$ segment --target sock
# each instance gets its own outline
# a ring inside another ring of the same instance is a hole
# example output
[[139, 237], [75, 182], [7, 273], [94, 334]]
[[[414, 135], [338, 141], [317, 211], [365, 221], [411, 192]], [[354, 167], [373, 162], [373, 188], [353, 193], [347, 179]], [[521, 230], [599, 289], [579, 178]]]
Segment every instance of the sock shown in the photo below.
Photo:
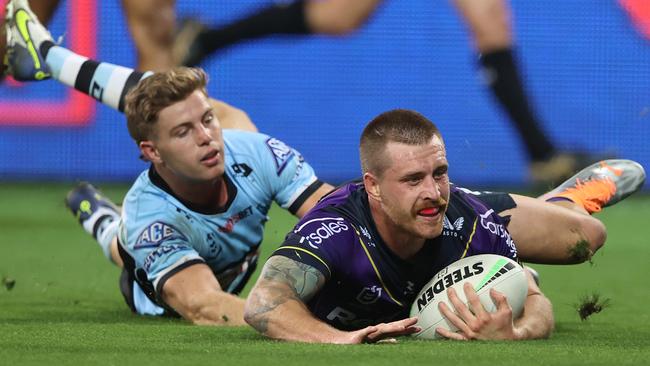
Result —
[[132, 69], [107, 63], [90, 60], [67, 49], [56, 45], [49, 41], [41, 43], [40, 51], [50, 69], [53, 78], [66, 85], [73, 87], [81, 92], [90, 96], [102, 103], [120, 111], [124, 112], [124, 99], [127, 93], [142, 79], [152, 75], [152, 72], [139, 72]]
[[82, 222], [82, 226], [85, 231], [92, 235], [102, 249], [102, 251], [107, 258], [112, 261], [110, 249], [110, 245], [118, 230], [120, 217], [118, 212], [105, 206], [100, 206], [90, 217]]
[[576, 203], [575, 202], [574, 200], [568, 197], [558, 196], [554, 196], [544, 200], [547, 202], [557, 202], [559, 201], [572, 202]]
[[299, 0], [287, 5], [281, 4], [269, 6], [255, 13], [228, 25], [222, 28], [215, 28], [204, 31], [200, 34], [197, 40], [201, 46], [203, 54], [207, 55], [221, 49], [238, 42], [245, 40], [249, 40], [275, 34], [310, 34], [311, 32], [306, 22], [304, 10], [305, 4], [305, 0]]
[[101, 228], [98, 232], [96, 239], [98, 243], [101, 248], [103, 253], [107, 259], [114, 263], [111, 254], [111, 244], [113, 240], [117, 235], [119, 227], [119, 219], [115, 219], [113, 220], [104, 220], [102, 223]]
[[540, 128], [539, 123], [534, 115], [527, 98], [510, 48], [500, 50], [480, 55], [480, 62], [489, 86], [500, 103], [504, 107], [523, 140], [529, 156], [532, 161], [546, 161], [556, 153], [554, 146]]

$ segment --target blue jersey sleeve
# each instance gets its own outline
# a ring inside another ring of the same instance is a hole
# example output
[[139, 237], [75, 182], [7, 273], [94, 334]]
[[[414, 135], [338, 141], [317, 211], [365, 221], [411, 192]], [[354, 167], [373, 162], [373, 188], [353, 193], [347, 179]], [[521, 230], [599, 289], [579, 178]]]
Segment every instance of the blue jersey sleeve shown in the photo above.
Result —
[[310, 195], [323, 184], [318, 180], [312, 167], [308, 164], [300, 153], [283, 142], [273, 137], [267, 137], [264, 142], [264, 146], [262, 156], [265, 162], [262, 166], [265, 171], [264, 177], [268, 177], [268, 182], [274, 194], [273, 199], [282, 207], [294, 214]]
[[[146, 274], [147, 279], [159, 294], [166, 280], [183, 269], [191, 265], [205, 262], [192, 246], [193, 241], [197, 240], [195, 232], [184, 218], [175, 214], [175, 210], [163, 201], [157, 202], [130, 202], [125, 200], [123, 211], [123, 218], [120, 225], [119, 239], [127, 253], [133, 258], [136, 268], [142, 268]], [[138, 210], [137, 207], [145, 209]]]

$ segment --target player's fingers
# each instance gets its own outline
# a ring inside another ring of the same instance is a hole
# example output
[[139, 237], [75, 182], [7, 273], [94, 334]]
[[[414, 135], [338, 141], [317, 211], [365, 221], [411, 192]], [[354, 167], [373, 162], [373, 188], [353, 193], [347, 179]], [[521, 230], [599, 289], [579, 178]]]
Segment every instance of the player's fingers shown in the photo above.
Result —
[[459, 340], [468, 340], [465, 336], [459, 333], [453, 332], [447, 329], [439, 327], [436, 328], [436, 333], [437, 333], [441, 336], [448, 339]]
[[457, 314], [466, 322], [473, 320], [474, 316], [466, 305], [461, 301], [456, 292], [453, 288], [448, 288], [447, 293], [448, 297], [454, 308]]
[[386, 323], [378, 324], [376, 333], [380, 333], [384, 336], [396, 336], [409, 335], [421, 331], [421, 327], [416, 325], [417, 321], [417, 317], [413, 317], [395, 321], [390, 323]]
[[512, 312], [510, 305], [508, 304], [506, 296], [500, 292], [494, 289], [490, 289], [490, 295], [491, 297], [494, 301], [497, 307], [497, 311], [500, 312]]
[[455, 313], [451, 310], [447, 304], [441, 301], [438, 306], [440, 311], [445, 318], [452, 324], [462, 332], [469, 336], [473, 335], [473, 331], [469, 327], [466, 322], [462, 319]]
[[471, 312], [479, 319], [485, 319], [487, 313], [482, 305], [478, 296], [470, 283], [464, 283], [463, 289], [465, 293], [466, 297], [471, 308]]

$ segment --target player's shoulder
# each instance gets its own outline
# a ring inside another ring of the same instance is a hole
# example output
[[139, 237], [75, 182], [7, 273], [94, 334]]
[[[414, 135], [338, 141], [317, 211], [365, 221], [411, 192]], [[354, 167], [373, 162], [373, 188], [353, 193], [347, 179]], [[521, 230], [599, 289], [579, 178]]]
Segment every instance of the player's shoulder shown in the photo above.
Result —
[[450, 190], [450, 199], [449, 206], [455, 210], [469, 215], [474, 214], [479, 214], [484, 213], [490, 209], [480, 198], [481, 192], [479, 191], [475, 191], [462, 187], [454, 185], [451, 185]]
[[177, 216], [183, 216], [183, 212], [187, 216], [189, 209], [184, 208], [173, 196], [153, 183], [150, 178], [150, 171], [148, 170], [140, 174], [125, 196], [122, 209], [123, 213], [123, 220], [128, 227], [136, 227], [151, 224], [155, 222], [170, 222], [177, 221]]
[[323, 209], [316, 209], [311, 211], [301, 218], [292, 231], [293, 234], [299, 236], [305, 244], [315, 249], [319, 249], [328, 243], [336, 243], [339, 248], [348, 242], [354, 239], [356, 230], [352, 222], [344, 216], [336, 212]]
[[289, 162], [295, 157], [300, 155], [294, 149], [279, 139], [262, 133], [237, 130], [224, 130], [224, 143], [226, 147], [229, 158], [236, 162], [248, 160], [261, 167], [269, 167], [273, 166], [278, 174], [282, 172]]

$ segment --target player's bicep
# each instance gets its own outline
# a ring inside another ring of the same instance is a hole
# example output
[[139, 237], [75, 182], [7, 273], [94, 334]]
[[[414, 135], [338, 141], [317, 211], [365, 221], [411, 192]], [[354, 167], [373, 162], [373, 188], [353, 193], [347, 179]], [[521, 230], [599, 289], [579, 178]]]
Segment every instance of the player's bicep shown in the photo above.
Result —
[[324, 183], [312, 193], [303, 201], [299, 207], [295, 212], [295, 215], [301, 219], [311, 208], [313, 208], [320, 199], [322, 197], [331, 191], [334, 187], [326, 183]]
[[283, 256], [273, 256], [266, 262], [262, 273], [258, 282], [258, 286], [277, 287], [285, 287], [293, 291], [294, 295], [303, 302], [307, 302], [324, 286], [326, 279], [322, 272], [318, 269], [307, 264], [299, 262]]

